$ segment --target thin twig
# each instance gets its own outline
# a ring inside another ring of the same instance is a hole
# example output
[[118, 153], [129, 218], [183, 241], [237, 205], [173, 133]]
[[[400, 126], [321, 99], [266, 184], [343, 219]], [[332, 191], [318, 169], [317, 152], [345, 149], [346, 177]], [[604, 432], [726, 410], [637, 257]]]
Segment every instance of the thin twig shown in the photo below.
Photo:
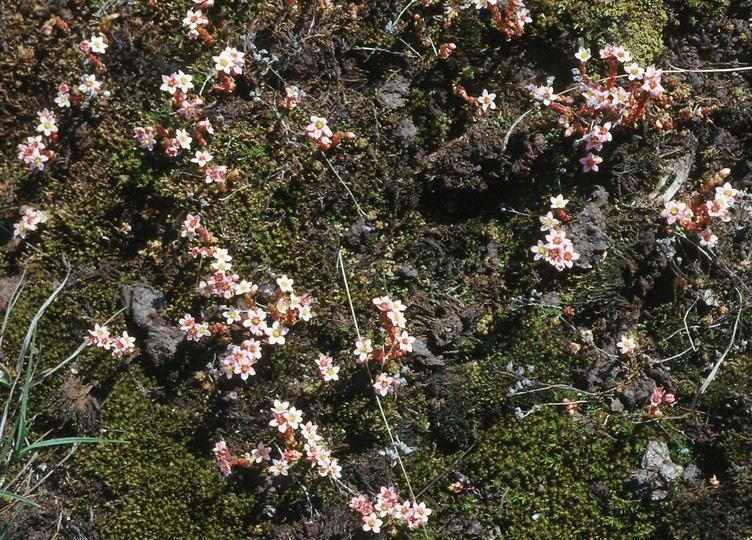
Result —
[[740, 305], [734, 325], [730, 342], [722, 355], [713, 368], [711, 372], [705, 380], [699, 390], [692, 402], [691, 408], [694, 409], [699, 399], [716, 376], [718, 371], [731, 349], [735, 341], [739, 324], [743, 310], [743, 298], [739, 289], [735, 287], [735, 289], [739, 295]]
[[697, 298], [685, 313], [683, 320], [684, 327], [692, 349], [694, 351], [698, 350], [697, 349], [691, 336], [687, 322], [687, 320], [689, 313], [699, 300], [699, 298]]
[[681, 68], [668, 64], [671, 70], [663, 70], [663, 73], [703, 73], [728, 72], [747, 71], [752, 70], [752, 66], [746, 66], [731, 68], [710, 68], [688, 69]]
[[350, 189], [344, 181], [328, 159], [326, 155], [322, 153], [323, 158], [324, 160], [340, 182], [347, 191], [354, 203], [359, 214], [365, 219], [369, 219], [369, 216], [363, 211], [354, 195]]
[[532, 108], [526, 111], [517, 118], [512, 124], [508, 130], [503, 140], [502, 144], [501, 153], [502, 153], [506, 150], [508, 142], [510, 138], [513, 131], [517, 126], [524, 118], [536, 109]]

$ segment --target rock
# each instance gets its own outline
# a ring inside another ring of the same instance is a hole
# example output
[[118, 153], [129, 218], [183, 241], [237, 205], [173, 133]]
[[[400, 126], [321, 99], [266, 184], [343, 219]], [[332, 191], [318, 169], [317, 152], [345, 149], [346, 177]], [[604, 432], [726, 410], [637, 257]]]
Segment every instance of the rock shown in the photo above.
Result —
[[650, 396], [655, 389], [656, 386], [654, 380], [647, 378], [642, 378], [635, 381], [628, 386], [620, 397], [619, 399], [627, 409], [631, 410], [645, 407], [648, 403]]
[[418, 271], [415, 266], [410, 263], [404, 263], [398, 268], [397, 273], [398, 277], [403, 280], [408, 281], [412, 281], [418, 278]]
[[260, 303], [269, 305], [273, 303], [276, 299], [277, 284], [273, 281], [269, 281], [267, 282], [259, 284], [259, 288], [254, 298]]
[[120, 302], [126, 309], [126, 319], [138, 329], [138, 333], [142, 338], [142, 350], [153, 359], [155, 365], [162, 365], [172, 360], [175, 356], [178, 346], [184, 339], [183, 333], [169, 324], [164, 310], [166, 303], [164, 296], [149, 285], [139, 282], [135, 282], [120, 288]]
[[567, 232], [572, 239], [580, 258], [575, 264], [578, 268], [588, 269], [599, 260], [601, 255], [612, 245], [613, 240], [603, 232], [606, 226], [606, 219], [601, 209], [607, 204], [608, 195], [603, 187], [598, 186], [594, 193], [593, 198], [567, 225]]
[[459, 316], [456, 313], [450, 312], [436, 318], [433, 324], [430, 336], [432, 345], [439, 349], [443, 349], [455, 344], [460, 337], [463, 329], [463, 325]]
[[412, 346], [413, 350], [410, 357], [419, 364], [423, 366], [441, 366], [445, 365], [445, 360], [441, 357], [433, 354], [428, 347], [425, 339], [416, 339]]
[[699, 468], [694, 464], [689, 464], [685, 469], [683, 475], [683, 479], [688, 483], [697, 487], [704, 485], [705, 480]]
[[401, 120], [396, 129], [396, 133], [403, 147], [409, 147], [414, 143], [419, 132], [418, 129], [413, 122], [411, 118], [405, 118]]
[[610, 405], [612, 411], [620, 413], [625, 411], [625, 409], [623, 403], [617, 398], [613, 398]]
[[381, 87], [377, 92], [376, 98], [383, 107], [388, 110], [395, 110], [404, 106], [410, 91], [410, 83], [406, 78], [401, 75], [397, 75]]
[[360, 254], [368, 252], [372, 248], [373, 240], [372, 228], [366, 224], [364, 220], [361, 219], [353, 224], [343, 238], [345, 247], [354, 252]]
[[653, 440], [649, 442], [641, 463], [641, 468], [633, 471], [625, 482], [629, 487], [646, 493], [651, 500], [664, 500], [668, 495], [668, 489], [672, 483], [684, 473], [684, 467], [672, 462], [667, 444], [661, 441]]

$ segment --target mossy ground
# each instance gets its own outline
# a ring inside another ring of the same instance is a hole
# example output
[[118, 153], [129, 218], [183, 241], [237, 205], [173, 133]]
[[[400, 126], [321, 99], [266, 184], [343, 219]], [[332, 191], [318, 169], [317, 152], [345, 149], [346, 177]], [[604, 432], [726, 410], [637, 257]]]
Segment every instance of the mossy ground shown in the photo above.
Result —
[[[31, 396], [37, 430], [125, 439], [129, 444], [80, 447], [52, 488], [65, 503], [39, 501], [67, 514], [66, 539], [86, 528], [91, 538], [348, 538], [361, 534], [345, 490], [300, 467], [291, 478], [273, 480], [253, 469], [221, 477], [210, 449], [220, 437], [239, 455], [272, 438], [267, 413], [276, 397], [288, 400], [317, 422], [343, 466], [343, 481], [350, 489], [372, 493], [391, 481], [408, 490], [389, 454], [390, 440], [364, 371], [350, 361], [355, 332], [337, 258], [341, 255], [361, 333], [379, 336], [372, 298], [388, 293], [405, 301], [410, 331], [423, 340], [434, 359], [405, 358], [406, 387], [383, 401], [392, 431], [411, 451], [402, 457], [414, 491], [435, 510], [425, 538], [468, 538], [499, 534], [511, 538], [596, 538], [701, 537], [703, 521], [713, 512], [727, 512], [724, 537], [740, 539], [752, 520], [741, 508], [749, 506], [749, 402], [748, 314], [743, 313], [724, 365], [696, 408], [690, 407], [700, 384], [730, 341], [737, 311], [748, 306], [744, 219], [712, 263], [686, 243], [679, 263], [661, 263], [653, 241], [662, 236], [657, 203], [648, 200], [672, 136], [643, 126], [621, 136], [607, 166], [597, 175], [585, 176], [550, 118], [535, 111], [510, 134], [507, 129], [531, 106], [526, 84], [541, 84], [552, 74], [567, 85], [579, 37], [594, 50], [607, 41], [627, 46], [639, 62], [660, 64], [664, 53], [688, 67], [704, 54], [719, 62], [745, 61], [738, 52], [747, 35], [744, 9], [713, 2], [528, 2], [535, 21], [522, 37], [507, 43], [483, 12], [467, 9], [445, 30], [440, 6], [412, 6], [391, 33], [384, 30], [403, 8], [404, 2], [353, 3], [323, 10], [315, 3], [216, 2], [228, 22], [212, 48], [187, 39], [181, 24], [186, 2], [113, 3], [78, 0], [62, 5], [25, 1], [2, 15], [9, 54], [0, 64], [0, 88], [15, 116], [0, 118], [3, 221], [8, 232], [22, 203], [49, 210], [53, 219], [26, 244], [8, 240], [0, 267], [8, 277], [26, 271], [27, 289], [16, 307], [2, 349], [11, 358], [35, 310], [70, 268], [71, 281], [40, 325], [41, 370], [55, 365], [77, 347], [87, 330], [118, 310], [118, 288], [134, 280], [146, 281], [165, 294], [169, 319], [210, 307], [194, 288], [207, 266], [189, 256], [179, 229], [186, 212], [199, 212], [208, 228], [231, 253], [239, 274], [262, 284], [285, 272], [316, 299], [316, 319], [291, 331], [288, 346], [267, 354], [250, 383], [220, 382], [208, 393], [192, 375], [214, 357], [210, 346], [200, 345], [161, 366], [143, 354], [129, 361], [114, 361], [103, 351], [90, 349]], [[180, 125], [159, 87], [162, 75], [181, 68], [205, 82], [221, 42], [248, 48], [250, 41], [278, 57], [271, 72], [252, 60], [234, 95], [205, 94], [217, 132], [210, 145], [218, 160], [234, 170], [225, 192], [206, 184], [186, 155], [175, 161], [138, 149], [131, 128], [151, 124]], [[677, 129], [701, 141], [689, 185], [705, 171], [731, 165], [739, 188], [749, 189], [748, 83], [737, 73], [732, 85], [724, 76], [676, 80], [673, 106], [660, 114], [719, 105]], [[541, 237], [536, 218], [552, 194], [567, 193], [574, 217], [595, 193], [594, 184], [606, 187], [605, 232], [615, 243], [591, 269], [560, 273], [532, 260], [528, 249]], [[28, 173], [15, 158], [15, 145], [34, 130], [35, 111], [51, 106], [58, 83], [77, 79], [82, 67], [77, 41], [101, 30], [111, 40], [101, 77], [113, 94], [99, 108], [61, 113], [57, 161], [43, 173]], [[675, 483], [662, 503], [649, 501], [623, 484], [652, 439], [668, 442], [674, 461], [698, 466], [704, 479], [718, 474], [721, 489]], [[658, 421], [647, 417], [642, 403], [619, 412], [611, 401], [645, 376], [675, 391], [678, 405]], [[61, 382], [74, 376], [91, 385], [97, 412], [89, 423], [52, 410]], [[624, 331], [636, 332], [644, 353], [654, 359], [674, 357], [669, 371], [641, 356], [612, 363], [614, 387], [597, 386], [592, 377]], [[334, 129], [353, 130], [363, 141], [322, 154], [302, 136], [310, 115], [325, 115]], [[474, 96], [485, 88], [498, 93], [498, 115], [479, 118], [451, 90], [457, 80]], [[335, 356], [342, 368], [340, 381], [324, 386], [316, 376], [314, 362], [320, 352]], [[42, 513], [17, 521], [14, 538], [33, 538], [29, 531], [54, 531], [55, 522]], [[298, 84], [309, 96], [289, 112], [278, 105], [285, 84]], [[446, 61], [435, 58], [431, 47], [453, 40], [459, 47]], [[583, 329], [593, 329], [594, 342], [577, 353], [570, 349]], [[48, 35], [19, 29], [41, 28], [54, 14], [66, 20]], [[576, 416], [564, 415], [560, 404], [564, 397], [583, 401]], [[417, 31], [414, 14], [421, 13], [427, 29]], [[718, 50], [708, 51], [707, 36], [717, 36]], [[122, 315], [111, 324], [120, 331], [129, 325]], [[712, 289], [716, 303], [697, 295]]]

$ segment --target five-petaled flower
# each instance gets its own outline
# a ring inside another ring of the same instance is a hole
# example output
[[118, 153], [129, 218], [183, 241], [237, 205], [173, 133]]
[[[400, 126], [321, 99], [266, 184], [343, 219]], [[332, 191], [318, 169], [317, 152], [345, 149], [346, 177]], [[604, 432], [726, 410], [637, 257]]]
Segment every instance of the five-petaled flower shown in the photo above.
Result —
[[99, 54], [103, 54], [108, 46], [104, 38], [101, 34], [96, 36], [92, 36], [89, 41], [89, 44], [91, 52]]
[[195, 152], [195, 157], [190, 160], [190, 161], [195, 163], [202, 168], [206, 166], [208, 162], [212, 160], [213, 158], [212, 154], [205, 150], [200, 150]]
[[618, 346], [622, 355], [631, 356], [635, 351], [637, 347], [637, 343], [633, 336], [622, 335], [620, 340], [617, 344], [617, 348]]
[[496, 97], [496, 93], [490, 93], [484, 88], [482, 95], [477, 98], [478, 103], [485, 114], [489, 108], [492, 110], [496, 109], [496, 105], [494, 101]]
[[586, 172], [595, 171], [596, 173], [599, 169], [598, 166], [603, 160], [600, 156], [596, 155], [591, 152], [590, 151], [587, 155], [579, 160], [583, 167], [583, 171]]

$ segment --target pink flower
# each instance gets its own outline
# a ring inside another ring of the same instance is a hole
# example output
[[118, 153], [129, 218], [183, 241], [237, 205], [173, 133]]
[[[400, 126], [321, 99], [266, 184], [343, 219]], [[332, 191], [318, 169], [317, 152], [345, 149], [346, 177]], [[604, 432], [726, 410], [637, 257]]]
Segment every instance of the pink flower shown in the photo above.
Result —
[[534, 98], [542, 102], [546, 106], [550, 105], [552, 102], [557, 101], [558, 97], [554, 92], [552, 86], [541, 86], [534, 88], [533, 93]]
[[201, 218], [197, 215], [193, 215], [189, 213], [186, 217], [181, 227], [181, 236], [188, 238], [189, 241], [192, 241], [195, 237], [198, 230], [201, 226], [200, 222]]
[[600, 156], [596, 155], [590, 152], [584, 157], [579, 160], [583, 167], [584, 172], [597, 171], [599, 170], [598, 166], [603, 160]]
[[649, 93], [651, 97], [656, 97], [660, 95], [664, 90], [660, 83], [660, 80], [652, 79], [648, 81], [646, 77], [645, 81], [641, 87], [642, 90]]
[[274, 459], [272, 464], [269, 468], [270, 472], [275, 476], [283, 475], [284, 476], [288, 476], [289, 465], [287, 460], [283, 459], [278, 460]]
[[415, 342], [415, 337], [408, 335], [407, 331], [404, 331], [396, 336], [396, 340], [398, 344], [401, 351], [412, 352], [413, 350], [412, 344]]
[[244, 319], [242, 323], [244, 327], [248, 328], [250, 332], [259, 337], [264, 335], [267, 329], [266, 318], [266, 314], [259, 306], [248, 310], [246, 319]]
[[715, 190], [717, 195], [720, 195], [725, 197], [728, 202], [729, 200], [729, 206], [733, 205], [734, 197], [738, 196], [738, 191], [732, 187], [730, 183], [726, 182], [722, 187], [716, 187]]
[[612, 53], [613, 57], [617, 59], [621, 63], [627, 62], [631, 60], [631, 53], [622, 47], [612, 47]]
[[88, 75], [84, 74], [81, 78], [81, 83], [78, 87], [79, 92], [83, 94], [88, 94], [92, 95], [97, 93], [101, 91], [102, 82], [96, 80], [96, 75]]
[[89, 330], [89, 334], [86, 339], [88, 343], [109, 350], [111, 345], [110, 342], [110, 333], [107, 327], [103, 325], [95, 324], [95, 328], [93, 330]]
[[672, 200], [665, 203], [665, 208], [661, 213], [661, 217], [665, 218], [668, 225], [669, 225], [689, 219], [693, 218], [693, 213], [691, 209], [687, 207], [685, 203]]
[[601, 60], [602, 59], [606, 59], [610, 58], [614, 56], [614, 49], [613, 45], [609, 44], [606, 44], [599, 52]]
[[239, 374], [242, 380], [247, 380], [249, 376], [257, 374], [256, 373], [253, 367], [255, 359], [251, 357], [247, 354], [241, 354], [239, 359], [236, 361], [234, 371], [235, 374]]
[[215, 70], [218, 72], [222, 72], [228, 75], [238, 75], [242, 74], [242, 69], [245, 63], [244, 57], [244, 53], [239, 52], [237, 49], [228, 47], [219, 54], [221, 55], [212, 57], [215, 62]]
[[163, 84], [160, 88], [160, 90], [167, 92], [172, 95], [174, 95], [177, 89], [177, 82], [176, 73], [169, 75], [162, 75]]
[[285, 419], [287, 424], [293, 429], [297, 429], [302, 422], [303, 418], [302, 412], [294, 407], [290, 407], [290, 408], [282, 414]]
[[126, 331], [124, 331], [121, 336], [112, 340], [113, 349], [112, 354], [113, 358], [118, 358], [132, 355], [135, 351], [135, 338], [131, 336], [130, 337]]
[[203, 14], [201, 10], [188, 10], [185, 17], [182, 22], [183, 26], [187, 27], [191, 30], [195, 30], [199, 26], [204, 26], [208, 25], [209, 21], [207, 17]]
[[224, 440], [219, 440], [215, 445], [213, 450], [217, 460], [217, 464], [220, 470], [225, 477], [231, 473], [231, 467], [228, 461], [229, 454], [227, 448], [227, 446]]
[[540, 216], [539, 221], [540, 219], [541, 225], [541, 231], [550, 231], [554, 229], [560, 225], [560, 221], [554, 218], [552, 212], [548, 212], [545, 216]]
[[204, 173], [205, 171], [205, 183], [216, 183], [220, 184], [225, 182], [225, 177], [227, 173], [227, 166], [213, 166], [211, 167], [206, 167]]
[[254, 449], [251, 453], [256, 463], [261, 463], [265, 461], [270, 461], [271, 448], [266, 446], [263, 442], [259, 442], [256, 449]]
[[399, 384], [398, 380], [384, 373], [380, 373], [373, 385], [375, 392], [382, 396], [386, 396], [388, 392], [389, 393], [394, 393]]
[[144, 128], [140, 127], [134, 128], [134, 137], [142, 148], [149, 149], [147, 150], [152, 151], [156, 142], [154, 135], [154, 128], [149, 126]]
[[206, 166], [208, 162], [214, 158], [208, 151], [204, 150], [195, 152], [195, 157], [190, 160], [190, 161], [195, 163], [202, 168]]
[[187, 131], [182, 129], [176, 129], [176, 139], [180, 146], [185, 149], [190, 149], [190, 145], [193, 139], [189, 135]]
[[380, 533], [380, 528], [383, 523], [381, 519], [379, 519], [375, 512], [369, 515], [364, 517], [363, 522], [363, 530], [367, 532], [371, 531], [376, 534]]
[[715, 248], [718, 238], [709, 228], [703, 231], [698, 233], [699, 242], [701, 246], [712, 248]]
[[50, 111], [46, 108], [41, 111], [37, 112], [39, 119], [39, 124], [36, 129], [44, 134], [44, 135], [49, 137], [53, 133], [57, 133], [58, 129], [56, 125], [56, 121], [54, 112]]

